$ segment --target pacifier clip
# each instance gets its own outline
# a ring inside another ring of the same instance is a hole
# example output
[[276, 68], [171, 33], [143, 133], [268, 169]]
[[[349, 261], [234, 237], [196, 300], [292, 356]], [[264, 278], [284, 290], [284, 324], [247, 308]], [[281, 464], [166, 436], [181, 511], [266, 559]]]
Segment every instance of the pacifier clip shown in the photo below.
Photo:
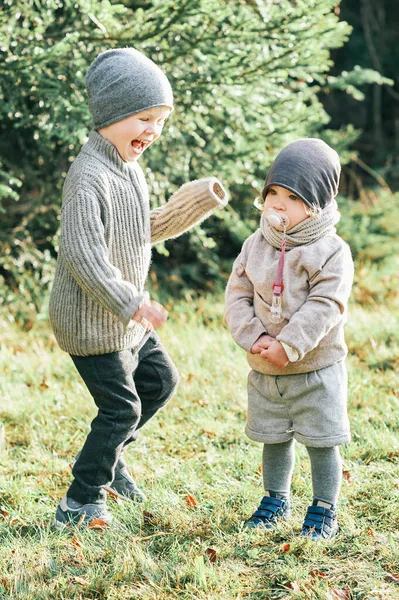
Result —
[[284, 319], [282, 312], [282, 294], [284, 289], [283, 276], [286, 242], [286, 224], [285, 219], [274, 213], [270, 213], [267, 218], [272, 226], [277, 224], [283, 226], [283, 236], [281, 246], [276, 278], [272, 286], [273, 295], [272, 299], [272, 303], [269, 315], [269, 320], [273, 323], [281, 323]]
[[277, 274], [276, 279], [272, 286], [273, 295], [272, 302], [271, 310], [269, 318], [271, 322], [276, 323], [281, 323], [284, 319], [282, 312], [282, 294], [284, 289], [283, 276], [284, 260], [285, 256], [286, 240], [284, 235], [281, 246], [280, 254], [278, 263]]

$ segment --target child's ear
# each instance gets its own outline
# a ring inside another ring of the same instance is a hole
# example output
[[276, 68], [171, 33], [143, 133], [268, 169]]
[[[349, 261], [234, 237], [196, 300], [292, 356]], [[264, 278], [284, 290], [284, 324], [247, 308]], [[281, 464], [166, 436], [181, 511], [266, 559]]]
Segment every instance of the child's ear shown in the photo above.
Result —
[[314, 205], [310, 207], [306, 205], [305, 207], [305, 211], [306, 213], [309, 217], [310, 218], [314, 220], [318, 220], [321, 216], [321, 212], [322, 212], [321, 208], [318, 206]]

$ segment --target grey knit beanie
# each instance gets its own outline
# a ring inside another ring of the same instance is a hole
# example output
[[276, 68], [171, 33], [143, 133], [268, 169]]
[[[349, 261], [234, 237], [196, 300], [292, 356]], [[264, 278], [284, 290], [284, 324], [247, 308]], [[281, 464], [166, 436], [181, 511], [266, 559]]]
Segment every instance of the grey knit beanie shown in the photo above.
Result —
[[265, 199], [268, 189], [273, 185], [283, 187], [295, 193], [310, 207], [316, 206], [322, 209], [331, 202], [338, 192], [338, 187], [341, 167], [338, 153], [319, 138], [300, 139], [287, 145], [277, 156], [270, 169], [266, 178], [262, 194]]
[[140, 52], [133, 48], [120, 48], [106, 51], [98, 55], [89, 68], [85, 79], [89, 102], [89, 108], [93, 118], [95, 130], [97, 130], [124, 119], [131, 115], [153, 107], [166, 106], [173, 108], [173, 93], [169, 82], [165, 74], [155, 63]]

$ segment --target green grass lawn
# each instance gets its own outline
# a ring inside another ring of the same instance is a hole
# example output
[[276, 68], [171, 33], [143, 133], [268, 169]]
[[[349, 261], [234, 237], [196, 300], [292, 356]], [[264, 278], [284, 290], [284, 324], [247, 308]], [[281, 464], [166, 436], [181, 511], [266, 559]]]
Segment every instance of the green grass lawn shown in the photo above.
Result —
[[[0, 514], [0, 597], [24, 600], [93, 599], [121, 600], [128, 599], [311, 599], [399, 599], [399, 396], [399, 328], [397, 316], [385, 305], [362, 301], [352, 306], [348, 327], [350, 390], [349, 400], [353, 442], [342, 449], [345, 473], [340, 504], [341, 535], [331, 543], [314, 544], [298, 536], [304, 514], [312, 498], [309, 465], [305, 449], [297, 444], [297, 461], [292, 490], [293, 519], [270, 532], [243, 532], [242, 525], [262, 497], [261, 446], [248, 440], [244, 435], [247, 363], [243, 352], [235, 345], [222, 324], [222, 299], [202, 298], [199, 302], [176, 305], [160, 335], [181, 373], [181, 385], [172, 402], [142, 432], [138, 442], [127, 452], [133, 474], [150, 499], [142, 506], [110, 501], [110, 507], [120, 526], [100, 531], [79, 529], [59, 534], [49, 528], [58, 502], [72, 478], [68, 464], [81, 447], [95, 412], [91, 401], [68, 356], [59, 350], [45, 322], [26, 332], [21, 332], [1, 314], [0, 389], [1, 393]], [[392, 291], [391, 308], [398, 298]]]

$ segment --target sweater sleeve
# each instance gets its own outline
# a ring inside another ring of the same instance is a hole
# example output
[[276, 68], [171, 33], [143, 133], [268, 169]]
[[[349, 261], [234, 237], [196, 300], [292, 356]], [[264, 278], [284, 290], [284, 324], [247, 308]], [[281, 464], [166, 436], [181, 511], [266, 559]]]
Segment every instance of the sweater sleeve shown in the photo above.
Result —
[[245, 243], [244, 248], [234, 263], [232, 271], [227, 286], [225, 296], [225, 313], [224, 317], [228, 328], [235, 342], [245, 350], [250, 352], [252, 347], [255, 342], [262, 334], [267, 333], [266, 329], [261, 321], [256, 317], [253, 304], [254, 292], [254, 288], [245, 271]]
[[300, 361], [309, 352], [318, 346], [320, 342], [341, 319], [343, 314], [346, 310], [353, 280], [353, 262], [349, 248], [346, 244], [342, 244], [327, 260], [321, 269], [312, 276], [309, 283], [309, 293], [306, 301], [292, 317], [289, 322], [281, 331], [276, 339], [298, 351]]
[[225, 207], [228, 201], [228, 194], [216, 177], [210, 177], [186, 183], [182, 186], [172, 195], [167, 204], [150, 212], [151, 239], [152, 243], [160, 242], [168, 239], [177, 237], [210, 216], [213, 210]]
[[104, 233], [104, 229], [99, 202], [95, 196], [81, 191], [62, 208], [60, 248], [66, 267], [85, 294], [104, 308], [118, 317], [126, 327], [144, 298], [144, 294], [139, 293], [135, 285], [123, 279], [121, 271], [110, 263]]

